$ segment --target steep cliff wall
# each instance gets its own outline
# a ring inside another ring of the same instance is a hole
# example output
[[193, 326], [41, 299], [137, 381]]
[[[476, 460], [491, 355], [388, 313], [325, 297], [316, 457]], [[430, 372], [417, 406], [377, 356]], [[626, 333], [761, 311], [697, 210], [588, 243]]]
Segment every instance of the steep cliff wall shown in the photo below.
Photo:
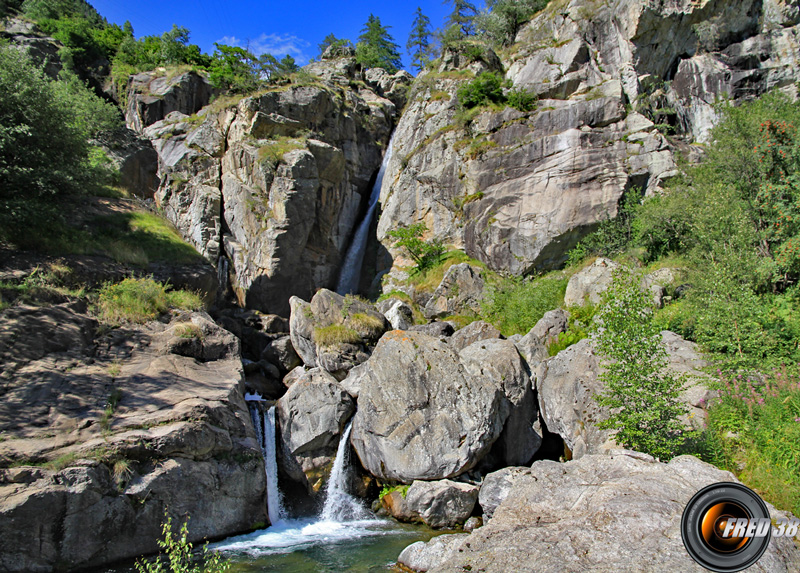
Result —
[[310, 298], [316, 288], [333, 285], [353, 228], [365, 203], [393, 125], [396, 105], [378, 93], [400, 102], [410, 75], [365, 74], [348, 54], [310, 66], [301, 79], [237, 101], [219, 100], [192, 117], [175, 111], [143, 130], [158, 150], [161, 185], [155, 199], [187, 239], [213, 262], [224, 254], [231, 260], [232, 284], [241, 305], [265, 311], [288, 314], [290, 295]]
[[[656, 2], [637, 0], [554, 0], [518, 33], [515, 44], [499, 53], [499, 62], [490, 52], [476, 61], [448, 52], [437, 69], [419, 76], [394, 138], [395, 154], [383, 183], [378, 238], [392, 252], [388, 232], [399, 225], [425, 221], [431, 237], [438, 238], [487, 263], [494, 270], [522, 274], [563, 264], [567, 251], [599, 222], [616, 216], [620, 199], [628, 190], [656, 194], [664, 180], [676, 174], [675, 144], [705, 142], [716, 118], [714, 103], [725, 97], [737, 102], [777, 87], [795, 95], [798, 76], [798, 2], [773, 0], [664, 0]], [[535, 110], [525, 113], [509, 108], [488, 107], [468, 115], [460, 109], [456, 93], [459, 87], [484, 70], [501, 69], [514, 87], [535, 93], [540, 99]]]

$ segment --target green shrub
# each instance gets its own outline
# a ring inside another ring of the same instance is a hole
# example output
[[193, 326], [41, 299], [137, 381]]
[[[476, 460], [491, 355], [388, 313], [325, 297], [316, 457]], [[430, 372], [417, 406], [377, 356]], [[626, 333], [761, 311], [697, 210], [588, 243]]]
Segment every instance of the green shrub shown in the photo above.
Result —
[[592, 320], [598, 308], [589, 304], [581, 307], [573, 307], [569, 309], [570, 314], [569, 325], [567, 331], [560, 333], [556, 339], [548, 345], [548, 354], [553, 357], [561, 351], [578, 342], [588, 337]]
[[495, 325], [506, 337], [517, 333], [526, 334], [542, 317], [546, 312], [559, 307], [563, 304], [565, 290], [568, 281], [565, 277], [558, 275], [540, 277], [531, 281], [516, 279], [506, 282], [500, 286], [489, 289], [488, 297], [483, 307], [483, 314], [486, 320]]
[[436, 264], [441, 256], [444, 252], [444, 247], [441, 241], [435, 240], [423, 241], [422, 236], [427, 230], [426, 224], [421, 222], [407, 226], [401, 226], [396, 229], [389, 231], [387, 235], [396, 240], [393, 246], [396, 248], [403, 248], [416, 264], [418, 271], [422, 271]]
[[505, 102], [505, 96], [503, 92], [503, 88], [505, 84], [505, 80], [499, 73], [491, 72], [483, 72], [477, 77], [457, 90], [458, 100], [464, 108], [468, 109], [493, 103], [500, 104]]
[[224, 560], [218, 552], [212, 552], [208, 550], [207, 544], [203, 546], [202, 555], [199, 559], [193, 556], [193, 544], [188, 541], [188, 520], [182, 524], [177, 535], [173, 533], [172, 520], [165, 509], [165, 520], [162, 527], [163, 540], [158, 540], [158, 544], [163, 552], [155, 561], [147, 562], [139, 559], [135, 564], [137, 573], [164, 573], [168, 571], [172, 573], [222, 573], [230, 568], [231, 564], [228, 560]]
[[533, 111], [535, 109], [538, 102], [538, 97], [536, 94], [523, 89], [515, 87], [510, 90], [507, 94], [507, 104], [511, 107], [523, 112]]
[[708, 408], [708, 425], [703, 446], [706, 460], [736, 474], [738, 478], [761, 494], [780, 509], [800, 514], [800, 378], [783, 368], [766, 375], [726, 375], [720, 372], [720, 399]]
[[598, 312], [597, 323], [603, 326], [597, 330], [597, 350], [604, 360], [604, 372], [598, 376], [606, 388], [596, 398], [599, 404], [609, 409], [609, 417], [598, 424], [600, 428], [613, 430], [616, 442], [626, 448], [647, 453], [664, 461], [674, 457], [692, 434], [684, 429], [679, 417], [687, 412], [680, 400], [680, 395], [685, 383], [684, 377], [667, 369], [669, 359], [659, 331], [652, 321], [653, 308], [650, 294], [641, 290], [638, 276], [631, 272], [617, 271], [605, 301]]
[[95, 311], [102, 321], [112, 324], [119, 324], [126, 321], [137, 323], [143, 323], [156, 318], [171, 307], [189, 310], [194, 310], [202, 307], [202, 302], [198, 295], [184, 291], [177, 291], [167, 292], [166, 287], [162, 284], [150, 278], [137, 279], [133, 278], [128, 278], [119, 283], [106, 285], [99, 292]]

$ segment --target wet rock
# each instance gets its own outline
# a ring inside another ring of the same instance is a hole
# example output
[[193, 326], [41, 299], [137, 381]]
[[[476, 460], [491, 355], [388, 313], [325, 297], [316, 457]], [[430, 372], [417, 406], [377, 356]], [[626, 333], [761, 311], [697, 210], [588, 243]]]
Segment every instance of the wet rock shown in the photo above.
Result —
[[281, 466], [289, 476], [306, 487], [310, 494], [318, 493], [327, 479], [337, 450], [339, 439], [347, 422], [355, 410], [355, 403], [331, 375], [321, 368], [315, 368], [302, 374], [277, 403], [277, 409], [281, 446]]
[[393, 517], [401, 521], [412, 522], [421, 522], [431, 527], [438, 528], [452, 528], [463, 525], [472, 512], [478, 497], [479, 486], [447, 480], [438, 481], [415, 481], [405, 490], [395, 490], [384, 496], [381, 500], [383, 505]]

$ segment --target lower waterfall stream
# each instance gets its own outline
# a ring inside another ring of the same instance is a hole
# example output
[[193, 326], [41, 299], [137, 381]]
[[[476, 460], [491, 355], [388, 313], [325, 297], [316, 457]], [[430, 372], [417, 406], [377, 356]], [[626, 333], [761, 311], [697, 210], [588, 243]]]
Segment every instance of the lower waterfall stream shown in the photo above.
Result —
[[251, 403], [250, 409], [264, 456], [267, 479], [267, 493], [271, 526], [251, 533], [226, 539], [211, 546], [233, 562], [232, 571], [330, 572], [347, 571], [387, 571], [404, 547], [416, 541], [430, 539], [435, 533], [427, 528], [401, 524], [389, 519], [379, 518], [363, 505], [362, 501], [347, 492], [349, 470], [349, 437], [353, 422], [348, 423], [341, 437], [327, 486], [324, 507], [317, 518], [288, 519], [283, 508], [281, 493], [278, 491], [274, 407], [265, 412]]

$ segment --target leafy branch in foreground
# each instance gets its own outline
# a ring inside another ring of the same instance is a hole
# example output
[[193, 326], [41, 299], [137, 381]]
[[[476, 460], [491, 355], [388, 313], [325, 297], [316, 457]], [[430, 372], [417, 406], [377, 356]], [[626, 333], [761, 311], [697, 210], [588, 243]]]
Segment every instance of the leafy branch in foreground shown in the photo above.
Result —
[[219, 553], [208, 550], [207, 543], [203, 546], [201, 558], [193, 557], [193, 545], [188, 540], [188, 519], [182, 525], [176, 537], [172, 530], [172, 520], [165, 509], [165, 521], [162, 526], [163, 540], [159, 540], [158, 544], [164, 555], [160, 555], [155, 561], [147, 562], [140, 560], [136, 562], [136, 573], [222, 573], [228, 570], [231, 565], [230, 561], [223, 559]]

